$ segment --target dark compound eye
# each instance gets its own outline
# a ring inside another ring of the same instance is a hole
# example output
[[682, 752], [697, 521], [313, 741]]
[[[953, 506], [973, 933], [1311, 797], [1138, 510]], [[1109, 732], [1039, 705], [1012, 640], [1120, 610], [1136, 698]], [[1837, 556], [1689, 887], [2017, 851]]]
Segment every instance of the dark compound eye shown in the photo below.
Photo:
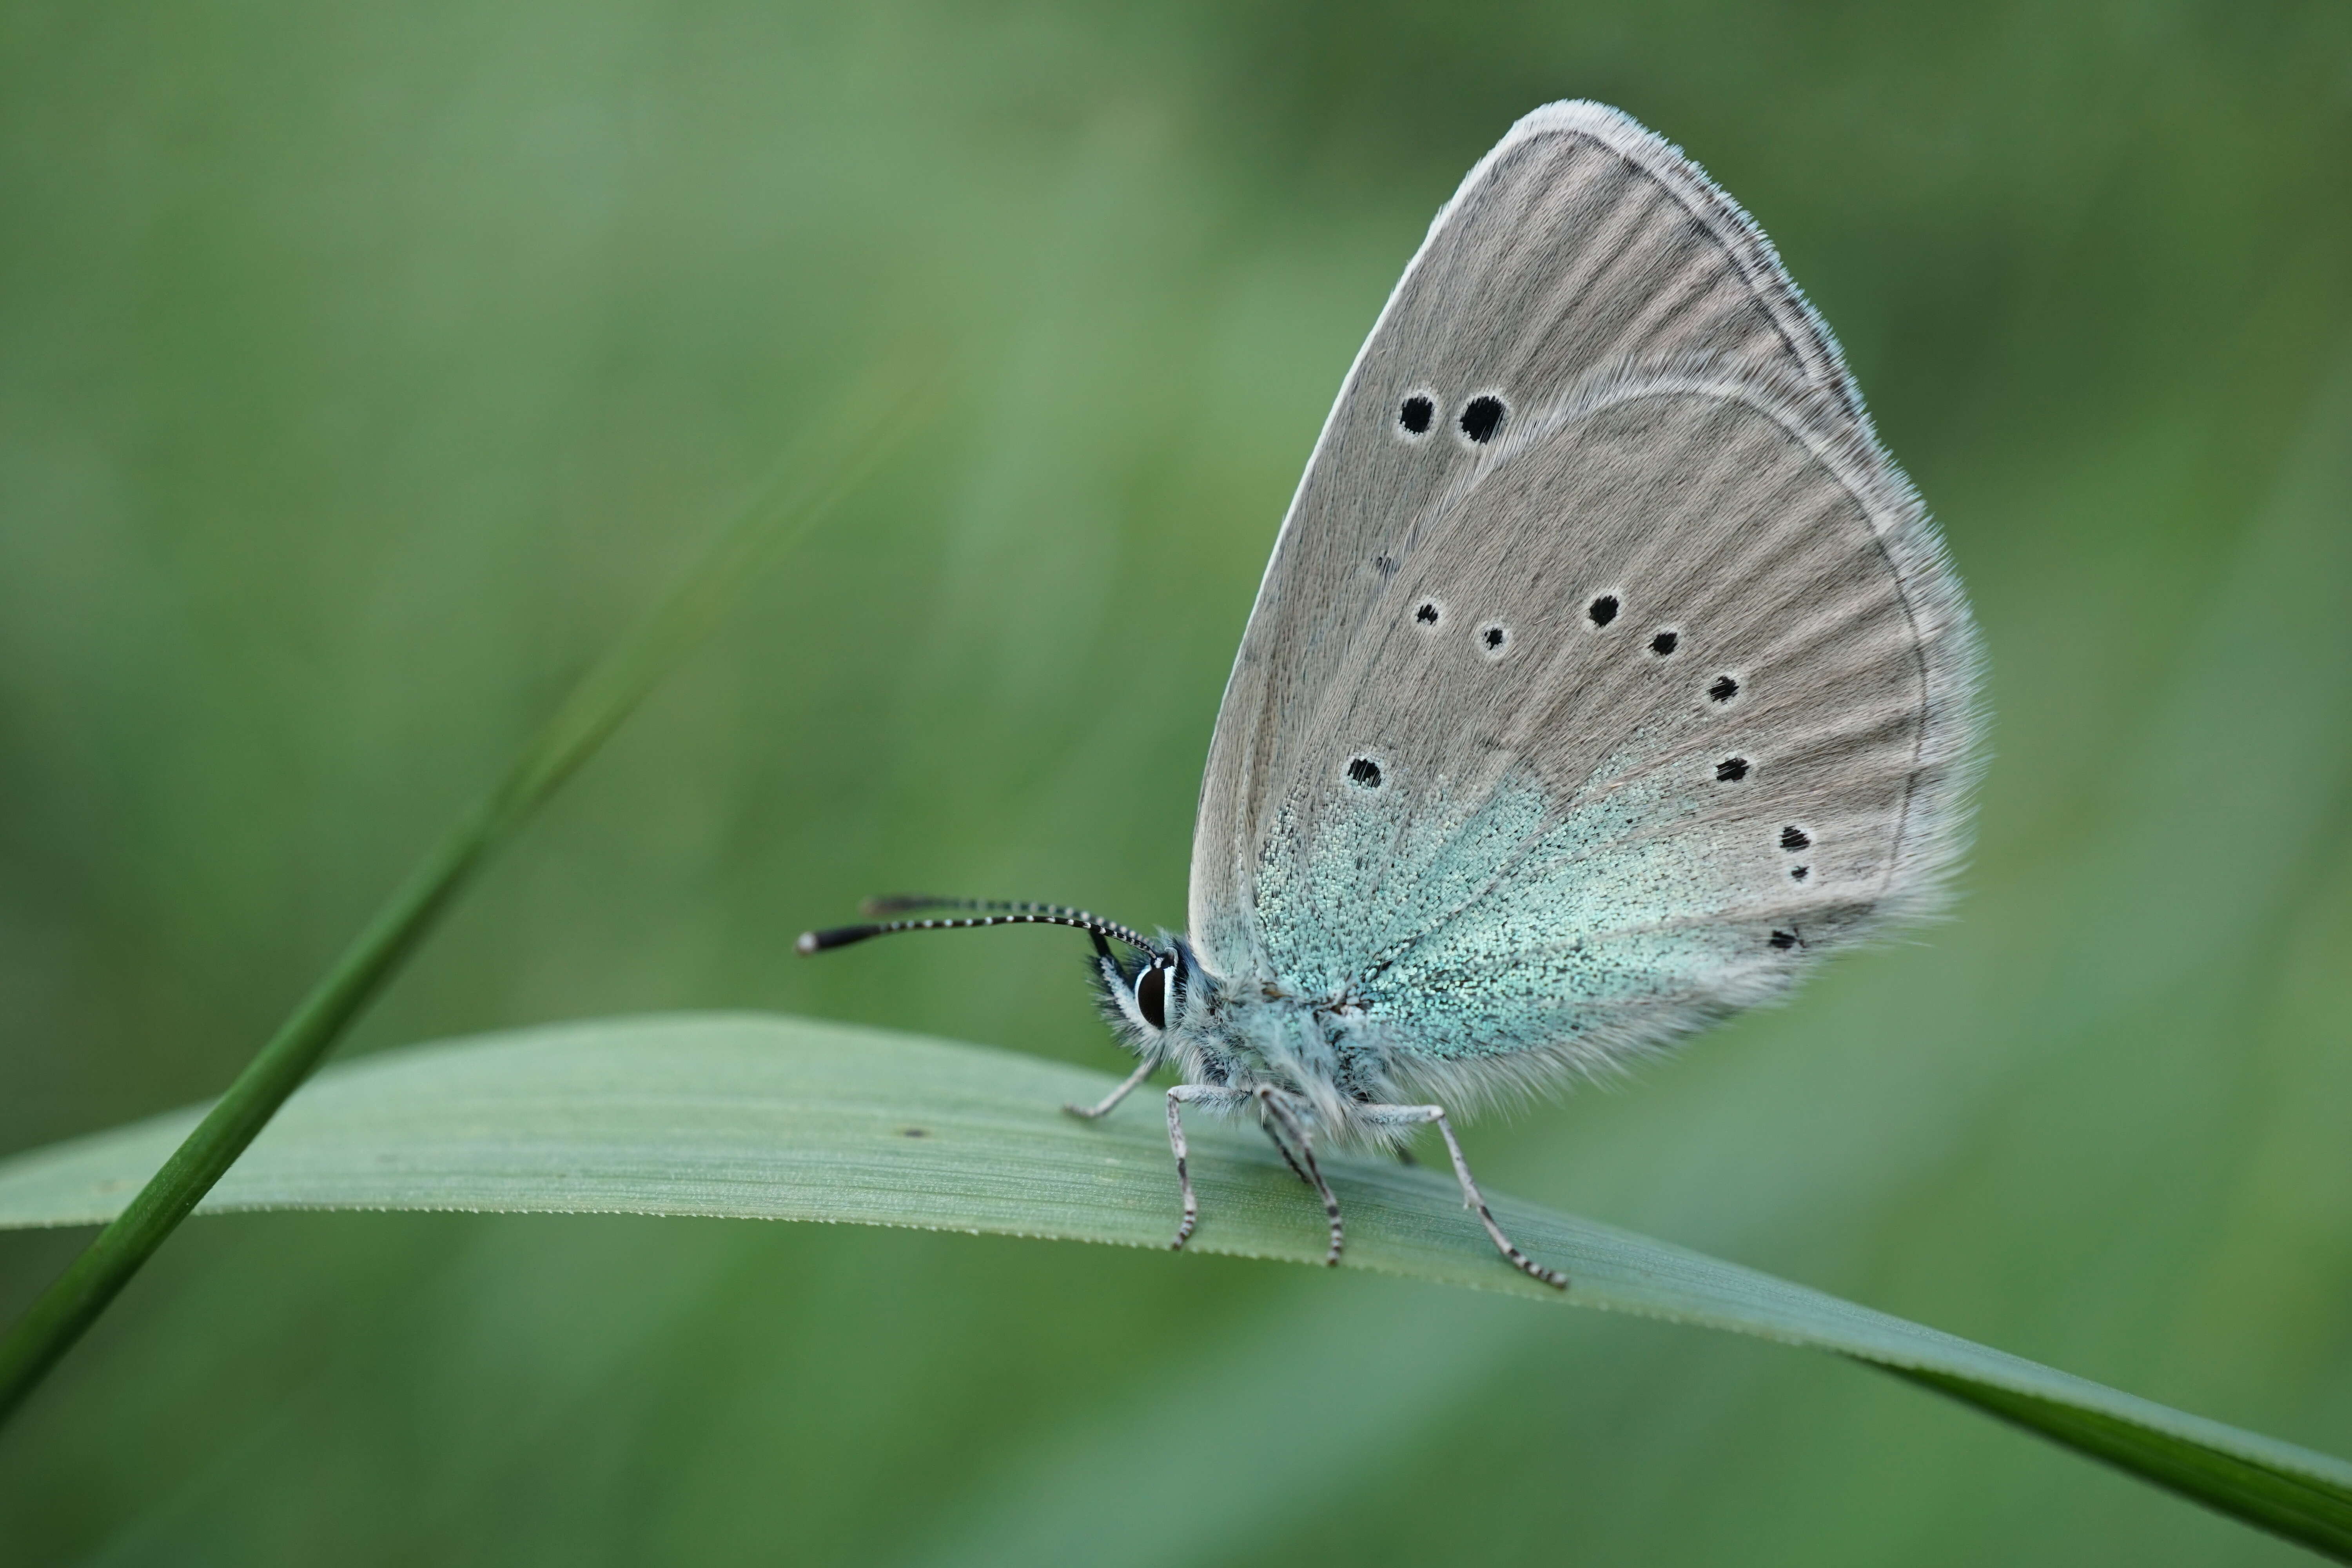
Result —
[[1399, 421], [1403, 429], [1413, 435], [1424, 434], [1431, 426], [1434, 411], [1433, 405], [1428, 397], [1416, 395], [1404, 399], [1400, 411]]
[[1483, 445], [1490, 441], [1497, 432], [1506, 414], [1505, 406], [1500, 400], [1492, 396], [1480, 396], [1471, 400], [1465, 408], [1460, 419], [1460, 428], [1472, 442]]
[[1423, 626], [1435, 626], [1440, 620], [1440, 611], [1434, 602], [1423, 602], [1417, 608], [1414, 617], [1417, 623]]
[[1655, 655], [1663, 658], [1673, 654], [1678, 645], [1679, 634], [1672, 630], [1661, 630], [1654, 635], [1650, 643], [1650, 649]]
[[1751, 768], [1748, 760], [1742, 757], [1733, 756], [1721, 761], [1717, 764], [1715, 776], [1718, 782], [1735, 783], [1745, 779]]
[[1783, 828], [1780, 836], [1780, 847], [1785, 850], [1797, 851], [1809, 847], [1811, 842], [1810, 836], [1799, 826], [1788, 826]]
[[1604, 594], [1592, 600], [1588, 609], [1588, 616], [1596, 627], [1605, 627], [1617, 617], [1620, 608], [1620, 602], [1614, 595]]
[[1708, 687], [1706, 694], [1711, 700], [1718, 704], [1727, 703], [1738, 695], [1740, 689], [1739, 682], [1728, 674], [1720, 676]]
[[1139, 976], [1135, 987], [1135, 998], [1139, 1013], [1155, 1029], [1166, 1028], [1167, 968], [1163, 963], [1154, 963]]
[[1347, 770], [1348, 776], [1352, 784], [1369, 790], [1379, 789], [1383, 776], [1381, 768], [1370, 758], [1359, 756], [1351, 760]]

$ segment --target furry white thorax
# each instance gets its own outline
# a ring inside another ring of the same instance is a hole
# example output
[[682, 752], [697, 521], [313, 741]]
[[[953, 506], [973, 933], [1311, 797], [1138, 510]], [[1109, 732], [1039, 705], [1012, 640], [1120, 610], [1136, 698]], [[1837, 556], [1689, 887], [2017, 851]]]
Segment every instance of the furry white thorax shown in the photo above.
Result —
[[1123, 1045], [1154, 1066], [1172, 1068], [1181, 1082], [1245, 1090], [1272, 1089], [1322, 1143], [1383, 1148], [1400, 1147], [1416, 1129], [1366, 1117], [1367, 1107], [1398, 1102], [1403, 1091], [1391, 1069], [1391, 1055], [1367, 1023], [1361, 1005], [1343, 996], [1313, 997], [1294, 994], [1274, 982], [1231, 983], [1207, 972], [1185, 940], [1164, 933], [1156, 961], [1170, 963], [1173, 975], [1163, 1002], [1164, 1026], [1155, 1026], [1139, 1002], [1137, 983], [1154, 959], [1124, 965], [1112, 957], [1095, 960], [1102, 1009]]

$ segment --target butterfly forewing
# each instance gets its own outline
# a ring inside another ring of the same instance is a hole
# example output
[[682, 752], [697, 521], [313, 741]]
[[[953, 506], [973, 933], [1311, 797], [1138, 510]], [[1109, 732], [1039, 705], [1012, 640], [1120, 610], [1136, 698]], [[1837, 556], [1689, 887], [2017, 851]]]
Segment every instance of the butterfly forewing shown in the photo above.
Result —
[[1195, 840], [1191, 928], [1205, 952], [1241, 965], [1252, 957], [1246, 923], [1251, 847], [1269, 826], [1267, 787], [1295, 766], [1283, 726], [1303, 694], [1322, 690], [1388, 568], [1387, 546], [1533, 412], [1604, 366], [1696, 362], [1769, 377], [1819, 408], [1825, 422], [1862, 418], [1860, 403], [1829, 335], [1782, 270], [1768, 241], [1741, 211], [1675, 149], [1618, 111], [1594, 103], [1560, 103], [1527, 115], [1471, 174], [1434, 222], [1350, 371], [1286, 518], [1240, 651], [1213, 742]]

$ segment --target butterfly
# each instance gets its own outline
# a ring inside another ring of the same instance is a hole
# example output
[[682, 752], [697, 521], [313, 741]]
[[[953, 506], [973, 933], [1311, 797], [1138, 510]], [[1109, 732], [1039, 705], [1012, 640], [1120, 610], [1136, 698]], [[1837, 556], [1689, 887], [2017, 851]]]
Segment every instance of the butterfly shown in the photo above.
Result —
[[1181, 1117], [1187, 1108], [1253, 1117], [1326, 1208], [1331, 1264], [1345, 1245], [1340, 1205], [1316, 1157], [1328, 1144], [1395, 1148], [1433, 1122], [1470, 1207], [1509, 1264], [1553, 1286], [1568, 1280], [1514, 1245], [1478, 1192], [1451, 1116], [1622, 1065], [1791, 985], [1826, 953], [1937, 907], [1963, 847], [1980, 743], [1978, 643], [1961, 588], [1916, 492], [1879, 444], [1836, 344], [1755, 223], [1677, 149], [1613, 108], [1572, 100], [1523, 117], [1439, 212], [1347, 375], [1278, 535], [1215, 722], [1197, 813], [1186, 934], [1152, 936], [1064, 905], [905, 897], [871, 901], [870, 916], [963, 910], [807, 932], [806, 953], [897, 931], [1045, 922], [1087, 931], [1103, 1012], [1139, 1065], [1086, 1117], [1101, 1117], [1162, 1068], [1185, 1243], [1199, 1224]]

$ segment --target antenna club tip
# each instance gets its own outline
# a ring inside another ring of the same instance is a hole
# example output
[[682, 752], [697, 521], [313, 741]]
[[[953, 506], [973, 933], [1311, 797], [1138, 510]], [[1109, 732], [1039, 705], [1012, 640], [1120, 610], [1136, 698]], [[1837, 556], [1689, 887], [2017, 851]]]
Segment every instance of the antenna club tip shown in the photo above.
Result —
[[811, 955], [854, 943], [880, 933], [885, 929], [868, 924], [805, 931], [794, 942], [795, 951], [802, 955]]

